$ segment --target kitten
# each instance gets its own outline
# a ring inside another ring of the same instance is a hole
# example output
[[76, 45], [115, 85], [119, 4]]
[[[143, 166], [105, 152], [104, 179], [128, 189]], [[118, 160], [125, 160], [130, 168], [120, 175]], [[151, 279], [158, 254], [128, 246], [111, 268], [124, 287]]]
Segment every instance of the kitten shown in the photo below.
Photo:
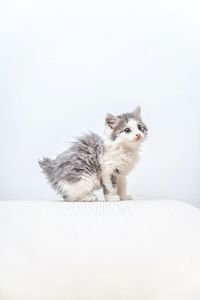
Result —
[[57, 156], [54, 160], [45, 157], [43, 161], [39, 161], [39, 165], [43, 170], [53, 188], [62, 195], [63, 199], [67, 201], [96, 201], [97, 197], [93, 192], [102, 187], [104, 195], [106, 201], [115, 201], [133, 199], [126, 192], [126, 176], [134, 167], [138, 159], [138, 154], [140, 146], [147, 135], [147, 128], [141, 118], [141, 110], [139, 105], [132, 113], [125, 113], [118, 116], [107, 114], [105, 121], [106, 126], [105, 130], [105, 134], [103, 138], [94, 133], [87, 134], [81, 137], [66, 151]]

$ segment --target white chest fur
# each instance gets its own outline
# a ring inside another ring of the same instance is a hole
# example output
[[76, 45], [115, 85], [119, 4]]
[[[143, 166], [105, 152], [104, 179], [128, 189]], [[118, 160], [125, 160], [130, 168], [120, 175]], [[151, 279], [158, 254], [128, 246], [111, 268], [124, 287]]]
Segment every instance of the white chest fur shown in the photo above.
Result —
[[138, 152], [138, 148], [133, 150], [134, 149], [125, 149], [121, 147], [117, 148], [109, 147], [107, 147], [103, 155], [102, 154], [101, 162], [102, 170], [111, 173], [117, 169], [119, 173], [125, 175], [129, 173], [134, 167], [136, 162], [137, 162], [139, 157]]

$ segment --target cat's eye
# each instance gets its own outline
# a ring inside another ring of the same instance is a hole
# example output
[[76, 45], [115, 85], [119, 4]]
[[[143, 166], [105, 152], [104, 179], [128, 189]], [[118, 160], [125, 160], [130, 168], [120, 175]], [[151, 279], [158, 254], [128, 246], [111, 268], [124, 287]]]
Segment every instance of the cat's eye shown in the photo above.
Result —
[[126, 128], [125, 127], [124, 132], [128, 134], [129, 132], [130, 134], [131, 130], [130, 128]]
[[137, 126], [139, 130], [143, 132], [145, 130], [143, 128], [139, 123], [138, 126]]

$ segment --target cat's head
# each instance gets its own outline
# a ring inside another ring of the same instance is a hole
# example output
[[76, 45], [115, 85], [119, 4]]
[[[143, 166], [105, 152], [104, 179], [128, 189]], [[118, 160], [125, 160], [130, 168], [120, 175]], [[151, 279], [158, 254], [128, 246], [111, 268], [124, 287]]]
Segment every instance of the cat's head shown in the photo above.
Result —
[[112, 141], [116, 141], [116, 142], [125, 146], [129, 147], [133, 146], [137, 144], [138, 145], [142, 142], [143, 142], [146, 136], [148, 131], [147, 127], [142, 120], [141, 115], [141, 109], [138, 105], [133, 112], [129, 113], [125, 113], [117, 116], [115, 116], [111, 114], [107, 114], [106, 119], [106, 133], [108, 138]]

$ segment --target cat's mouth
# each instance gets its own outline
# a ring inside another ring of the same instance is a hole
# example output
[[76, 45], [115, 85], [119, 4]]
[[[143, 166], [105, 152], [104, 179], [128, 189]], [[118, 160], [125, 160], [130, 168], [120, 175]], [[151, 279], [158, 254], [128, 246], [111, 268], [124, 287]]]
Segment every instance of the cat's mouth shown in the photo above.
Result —
[[136, 143], [134, 142], [138, 143], [143, 141], [143, 138], [141, 137], [137, 137], [135, 138], [131, 141], [129, 142]]

